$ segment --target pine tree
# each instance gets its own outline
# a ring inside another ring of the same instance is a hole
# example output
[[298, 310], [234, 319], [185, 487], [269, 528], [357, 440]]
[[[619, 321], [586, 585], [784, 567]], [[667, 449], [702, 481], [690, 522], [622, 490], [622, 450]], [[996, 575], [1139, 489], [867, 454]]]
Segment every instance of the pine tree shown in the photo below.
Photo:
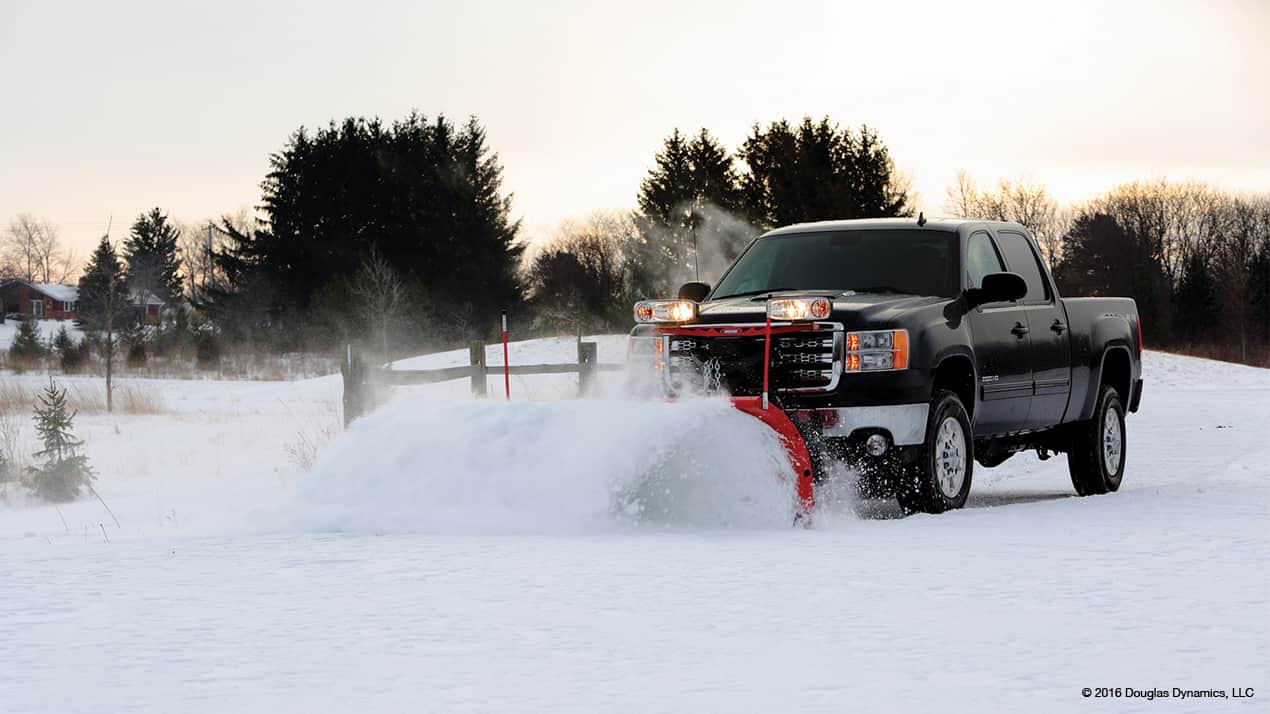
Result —
[[1055, 277], [1060, 291], [1071, 297], [1129, 296], [1135, 299], [1142, 322], [1146, 344], [1159, 344], [1167, 340], [1171, 333], [1170, 290], [1167, 276], [1161, 264], [1151, 258], [1144, 245], [1144, 240], [1125, 228], [1116, 218], [1101, 212], [1084, 212], [1076, 216], [1062, 240], [1063, 249]]
[[77, 414], [68, 407], [65, 389], [58, 389], [51, 379], [49, 384], [40, 396], [40, 403], [35, 410], [35, 423], [43, 448], [35, 454], [35, 458], [43, 460], [43, 464], [31, 469], [31, 486], [34, 493], [44, 500], [56, 502], [70, 501], [79, 496], [81, 488], [92, 488], [91, 482], [95, 477], [86, 457], [77, 451], [84, 443], [73, 435], [73, 420]]
[[62, 354], [70, 350], [74, 349], [74, 343], [64, 323], [54, 337], [52, 343], [53, 348], [57, 353]]
[[724, 146], [703, 128], [689, 140], [677, 128], [665, 141], [639, 191], [637, 223], [643, 241], [631, 251], [639, 268], [634, 277], [636, 291], [646, 295], [663, 294], [678, 281], [700, 277], [706, 279], [733, 258], [755, 232], [733, 215], [742, 208], [742, 197], [733, 159]]
[[179, 301], [183, 294], [183, 282], [179, 271], [178, 240], [180, 235], [178, 229], [168, 222], [167, 216], [157, 207], [139, 216], [132, 226], [129, 237], [124, 242], [123, 251], [127, 264], [128, 284], [135, 290], [148, 292], [170, 304]]
[[89, 330], [101, 336], [100, 345], [106, 370], [107, 411], [113, 411], [113, 371], [118, 335], [126, 326], [131, 316], [126, 278], [123, 267], [108, 237], [103, 237], [91, 256], [79, 283], [79, 296], [77, 313], [82, 324]]
[[1206, 342], [1217, 333], [1220, 322], [1220, 308], [1218, 296], [1218, 286], [1213, 278], [1209, 258], [1198, 250], [1185, 259], [1179, 283], [1174, 295], [1175, 309], [1175, 326], [1178, 336], [1185, 340], [1193, 342]]
[[84, 362], [84, 348], [82, 344], [77, 344], [71, 336], [65, 325], [62, 325], [52, 342], [52, 346], [59, 358], [63, 371], [67, 373], [76, 373]]
[[47, 349], [40, 337], [36, 320], [30, 317], [26, 317], [20, 321], [9, 351], [10, 357], [17, 367], [31, 367], [47, 354]]
[[772, 123], [765, 129], [756, 125], [738, 153], [748, 169], [742, 180], [741, 190], [749, 219], [761, 226], [776, 226], [811, 221], [905, 216], [910, 215], [908, 191], [896, 171], [888, 150], [875, 131], [863, 126], [858, 132], [839, 128], [826, 117], [816, 123], [806, 116], [797, 128], [784, 120]]
[[[486, 144], [485, 133], [475, 118], [458, 127], [442, 116], [431, 121], [414, 114], [387, 127], [378, 119], [348, 119], [311, 133], [301, 129], [271, 160], [271, 170], [263, 185], [260, 226], [217, 255], [218, 266], [227, 282], [209, 297], [215, 312], [249, 316], [255, 324], [252, 329], [284, 349], [343, 340], [352, 279], [374, 244], [412, 293], [424, 288], [437, 297], [437, 309], [451, 316], [443, 326], [455, 332], [433, 337], [472, 337], [460, 325], [468, 320], [483, 326], [496, 326], [498, 309], [521, 300], [519, 222], [511, 218], [510, 197], [502, 192], [502, 165]], [[218, 328], [238, 330], [217, 315]]]

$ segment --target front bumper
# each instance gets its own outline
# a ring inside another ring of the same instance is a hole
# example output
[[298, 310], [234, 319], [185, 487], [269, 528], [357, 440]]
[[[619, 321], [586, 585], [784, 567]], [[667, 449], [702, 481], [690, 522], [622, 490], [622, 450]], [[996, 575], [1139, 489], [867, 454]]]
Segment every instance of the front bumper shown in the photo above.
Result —
[[883, 432], [889, 435], [894, 446], [920, 445], [924, 443], [929, 410], [929, 403], [791, 410], [790, 415], [797, 423], [813, 422], [818, 424], [822, 436], [831, 438], [848, 437], [864, 432]]

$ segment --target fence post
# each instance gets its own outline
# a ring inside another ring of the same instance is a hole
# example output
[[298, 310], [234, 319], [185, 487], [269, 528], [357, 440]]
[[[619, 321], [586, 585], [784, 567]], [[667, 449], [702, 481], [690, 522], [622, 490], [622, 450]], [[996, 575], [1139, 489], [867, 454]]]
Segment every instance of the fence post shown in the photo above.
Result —
[[343, 380], [343, 415], [344, 427], [347, 429], [351, 422], [363, 414], [366, 408], [367, 391], [365, 363], [358, 354], [354, 353], [351, 343], [346, 348], [341, 364], [341, 372]]
[[579, 385], [579, 396], [585, 396], [590, 390], [593, 384], [597, 360], [597, 342], [577, 342]]
[[470, 379], [473, 397], [482, 398], [487, 397], [487, 380], [486, 345], [484, 341], [471, 341], [469, 346], [470, 352], [470, 363], [472, 370]]

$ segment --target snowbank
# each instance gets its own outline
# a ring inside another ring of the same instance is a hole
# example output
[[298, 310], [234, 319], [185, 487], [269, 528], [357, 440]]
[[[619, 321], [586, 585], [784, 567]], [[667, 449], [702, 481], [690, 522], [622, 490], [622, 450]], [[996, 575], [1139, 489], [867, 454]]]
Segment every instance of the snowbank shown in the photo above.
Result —
[[585, 400], [547, 403], [439, 402], [416, 398], [399, 402], [359, 422], [301, 487], [301, 501], [310, 509], [300, 521], [320, 530], [453, 533], [552, 532], [603, 529], [618, 524], [648, 523], [716, 527], [788, 527], [793, 520], [793, 483], [781, 477], [789, 468], [775, 434], [721, 399], [677, 403]]

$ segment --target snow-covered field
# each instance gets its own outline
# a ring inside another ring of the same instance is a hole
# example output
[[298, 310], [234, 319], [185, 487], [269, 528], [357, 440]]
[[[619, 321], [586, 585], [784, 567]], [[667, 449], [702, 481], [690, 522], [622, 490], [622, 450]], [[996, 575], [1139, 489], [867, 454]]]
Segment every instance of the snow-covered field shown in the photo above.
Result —
[[[338, 376], [290, 383], [145, 380], [135, 388], [156, 391], [161, 414], [79, 417], [101, 493], [121, 525], [92, 499], [61, 507], [0, 504], [0, 712], [491, 711], [1264, 711], [1270, 676], [1270, 371], [1149, 352], [1143, 410], [1129, 420], [1128, 472], [1119, 494], [1074, 498], [1063, 458], [1016, 457], [995, 470], [977, 469], [968, 509], [943, 515], [900, 518], [893, 508], [858, 511], [846, 500], [826, 503], [811, 530], [788, 528], [789, 492], [774, 479], [781, 453], [766, 432], [720, 403], [638, 404], [615, 398], [615, 374], [593, 400], [558, 401], [575, 389], [572, 377], [512, 378], [513, 402], [468, 400], [466, 382], [400, 389], [394, 402], [340, 433]], [[1253, 687], [1258, 696], [1239, 700], [1084, 699], [1084, 687], [1219, 689]], [[513, 345], [513, 362], [567, 361], [575, 356], [571, 339]], [[408, 360], [402, 367], [463, 364], [465, 351]], [[601, 338], [601, 360], [622, 360], [623, 338]], [[318, 463], [308, 474], [300, 467], [319, 443]], [[37, 387], [44, 376], [0, 377]]]

